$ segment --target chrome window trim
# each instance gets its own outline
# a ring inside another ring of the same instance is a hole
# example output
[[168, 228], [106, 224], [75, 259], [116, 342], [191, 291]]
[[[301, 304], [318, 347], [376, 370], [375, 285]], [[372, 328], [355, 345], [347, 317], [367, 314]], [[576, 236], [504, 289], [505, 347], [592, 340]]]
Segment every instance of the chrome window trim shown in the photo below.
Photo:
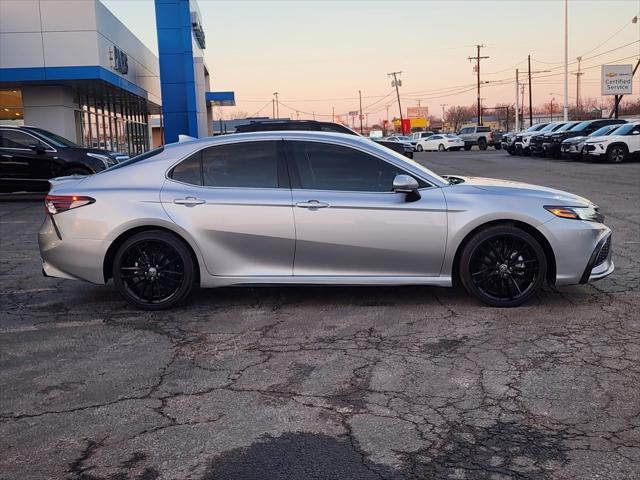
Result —
[[[0, 128], [0, 131], [12, 131], [22, 133], [35, 139], [39, 142], [47, 146], [49, 148], [45, 148], [45, 152], [49, 152], [54, 153], [58, 151], [43, 140], [35, 136], [29, 132], [17, 129], [5, 128]], [[34, 151], [32, 149], [26, 148], [4, 147], [0, 146], [1, 149], [8, 150], [30, 151]]]

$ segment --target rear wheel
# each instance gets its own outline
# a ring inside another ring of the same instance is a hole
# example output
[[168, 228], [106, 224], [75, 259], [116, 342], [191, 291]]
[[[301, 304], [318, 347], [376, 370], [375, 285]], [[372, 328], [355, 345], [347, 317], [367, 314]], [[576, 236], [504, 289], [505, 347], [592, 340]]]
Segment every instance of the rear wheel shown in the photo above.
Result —
[[486, 304], [498, 307], [512, 307], [520, 305], [538, 293], [542, 286], [546, 275], [547, 263], [543, 249], [535, 238], [521, 229], [510, 226], [494, 226], [482, 230], [473, 236], [463, 248], [460, 259], [460, 278], [467, 291]]
[[620, 163], [624, 162], [627, 156], [627, 147], [620, 145], [615, 145], [608, 150], [606, 158], [609, 163]]
[[445, 151], [445, 148], [443, 144], [440, 144], [438, 147], [438, 151], [441, 152]]
[[418, 144], [416, 148], [416, 149], [418, 152], [422, 152], [423, 150], [423, 149], [422, 145]]
[[478, 145], [480, 150], [486, 150], [487, 148], [487, 143], [486, 139], [482, 138], [481, 137], [478, 141]]
[[156, 230], [142, 232], [131, 237], [122, 244], [115, 254], [112, 274], [116, 288], [127, 301], [139, 308], [147, 310], [159, 310], [173, 307], [187, 299], [195, 287], [195, 265], [192, 256], [182, 240], [169, 233]]

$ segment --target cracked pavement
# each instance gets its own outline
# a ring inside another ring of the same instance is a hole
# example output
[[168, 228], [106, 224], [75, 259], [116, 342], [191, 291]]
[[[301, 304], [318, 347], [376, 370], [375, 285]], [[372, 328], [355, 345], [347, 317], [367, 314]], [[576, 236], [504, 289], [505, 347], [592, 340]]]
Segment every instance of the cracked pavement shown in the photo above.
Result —
[[606, 165], [516, 157], [490, 151], [418, 154], [416, 158], [439, 173], [500, 177], [555, 187], [583, 195], [600, 204], [613, 231], [615, 274], [593, 285], [546, 289], [527, 306], [511, 310], [483, 307], [459, 289], [420, 287], [384, 288], [234, 288], [200, 291], [189, 306], [166, 312], [138, 312], [127, 305], [109, 284], [105, 287], [41, 277], [36, 236], [43, 215], [41, 201], [0, 201], [0, 479], [96, 480], [211, 479], [635, 479], [640, 478], [640, 212], [640, 163]]

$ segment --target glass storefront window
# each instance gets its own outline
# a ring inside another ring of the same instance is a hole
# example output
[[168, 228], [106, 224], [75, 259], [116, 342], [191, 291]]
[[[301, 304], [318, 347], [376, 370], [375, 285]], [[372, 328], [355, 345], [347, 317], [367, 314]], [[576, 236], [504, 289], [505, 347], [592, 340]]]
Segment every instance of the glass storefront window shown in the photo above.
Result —
[[84, 91], [78, 95], [79, 104], [78, 108], [82, 111], [82, 141], [85, 147], [101, 148], [133, 155], [145, 152], [149, 149], [148, 116], [146, 112], [146, 101], [130, 94], [112, 89], [104, 89], [95, 91]]
[[0, 90], [0, 124], [11, 125], [24, 125], [23, 115], [24, 115], [21, 90], [16, 88], [17, 89], [12, 89]]

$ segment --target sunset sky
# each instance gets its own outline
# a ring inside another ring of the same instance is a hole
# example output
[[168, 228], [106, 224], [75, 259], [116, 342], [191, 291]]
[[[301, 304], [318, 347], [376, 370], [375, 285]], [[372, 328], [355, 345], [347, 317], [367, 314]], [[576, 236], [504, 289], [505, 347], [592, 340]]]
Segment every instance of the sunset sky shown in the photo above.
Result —
[[[520, 67], [521, 79], [525, 78], [527, 53], [532, 55], [532, 70], [551, 70], [534, 76], [533, 91], [534, 104], [548, 103], [553, 96], [560, 105], [563, 99], [563, 0], [511, 1], [468, 0], [464, 1], [243, 1], [199, 0], [207, 42], [206, 61], [212, 76], [214, 90], [232, 90], [236, 92], [237, 107], [222, 110], [225, 117], [240, 111], [249, 114], [271, 115], [273, 92], [280, 92], [280, 115], [295, 117], [298, 109], [302, 118], [331, 119], [332, 107], [337, 114], [357, 109], [359, 88], [371, 124], [386, 116], [386, 106], [390, 105], [390, 116], [397, 115], [397, 105], [387, 72], [402, 71], [401, 99], [404, 107], [427, 104], [432, 115], [441, 115], [441, 104], [470, 105], [476, 101], [475, 74], [467, 57], [476, 55], [475, 44], [484, 44], [481, 54], [491, 57], [481, 63], [482, 80], [492, 82], [482, 87], [483, 104], [489, 106], [499, 102], [515, 102], [515, 69]], [[600, 97], [600, 64], [605, 63], [635, 63], [640, 55], [640, 22], [632, 24], [632, 18], [640, 13], [640, 0], [569, 0], [569, 47], [570, 71], [575, 71], [575, 57], [583, 56], [583, 96]], [[157, 46], [153, 0], [101, 0], [156, 53]], [[569, 96], [572, 103], [576, 90], [575, 75], [570, 75]], [[636, 79], [634, 90], [637, 98], [640, 84]]]

